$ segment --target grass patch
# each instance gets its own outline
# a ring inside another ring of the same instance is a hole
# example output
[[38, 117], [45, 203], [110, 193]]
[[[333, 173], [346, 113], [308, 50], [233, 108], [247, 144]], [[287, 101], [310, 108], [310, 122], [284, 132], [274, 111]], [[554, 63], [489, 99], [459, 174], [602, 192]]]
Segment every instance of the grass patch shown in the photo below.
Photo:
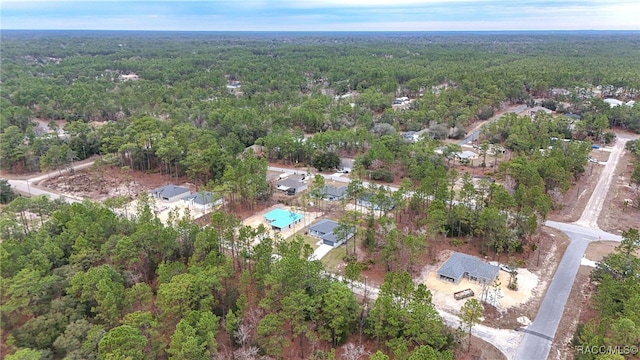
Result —
[[302, 237], [304, 241], [304, 243], [310, 245], [315, 251], [319, 246], [317, 244], [319, 240], [320, 239], [307, 235], [302, 235]]
[[295, 234], [286, 239], [287, 243], [293, 241], [296, 237], [300, 237], [302, 238], [304, 243], [309, 245], [314, 250], [315, 250], [320, 246], [316, 244], [318, 243], [319, 239], [308, 235], [303, 235], [299, 233], [300, 234]]
[[320, 261], [325, 265], [327, 271], [335, 273], [338, 266], [343, 263], [343, 260], [346, 255], [346, 246], [342, 245], [329, 251]]

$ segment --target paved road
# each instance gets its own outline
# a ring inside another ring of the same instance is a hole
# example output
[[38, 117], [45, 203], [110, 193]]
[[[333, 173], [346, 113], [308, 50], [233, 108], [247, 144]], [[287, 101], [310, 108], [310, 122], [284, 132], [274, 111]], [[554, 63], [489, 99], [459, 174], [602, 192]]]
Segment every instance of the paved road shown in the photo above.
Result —
[[[351, 179], [345, 176], [341, 173], [327, 174], [317, 173], [322, 176], [327, 180], [330, 180], [347, 184], [351, 182]], [[277, 167], [269, 166], [268, 171], [284, 173], [289, 174], [301, 174], [305, 173], [305, 170]], [[381, 185], [390, 191], [398, 191], [398, 188], [386, 185]], [[370, 183], [366, 181], [363, 181], [363, 187], [368, 188], [370, 185]], [[377, 186], [380, 185], [373, 183]]]
[[562, 231], [570, 238], [570, 243], [566, 250], [564, 255], [559, 264], [543, 299], [534, 321], [527, 328], [526, 333], [516, 353], [516, 360], [539, 360], [548, 358], [552, 343], [565, 308], [568, 297], [572, 287], [584, 253], [589, 243], [596, 239], [620, 241], [620, 236], [609, 234], [600, 230], [587, 228], [577, 225], [547, 221], [546, 225]]
[[[514, 354], [522, 338], [523, 334], [513, 330], [503, 329], [498, 329], [479, 324], [474, 326], [471, 331], [473, 335], [486, 341], [497, 347], [503, 354]], [[380, 290], [377, 286], [372, 286], [372, 284], [366, 284], [359, 282], [349, 282], [349, 285], [354, 293], [364, 297], [366, 293], [366, 299], [374, 300], [378, 297]], [[459, 327], [461, 322], [459, 317], [441, 309], [437, 309], [445, 324], [454, 329]], [[345, 281], [341, 276], [330, 274], [330, 276], [339, 281]]]
[[[570, 224], [547, 221], [546, 225], [560, 230], [566, 233], [571, 241], [559, 265], [542, 302], [535, 320], [526, 330], [520, 343], [521, 335], [516, 333], [512, 330], [496, 329], [478, 325], [474, 329], [474, 334], [491, 343], [511, 359], [517, 345], [516, 360], [538, 360], [547, 358], [559, 323], [583, 255], [589, 242], [600, 239], [618, 241], [622, 240], [619, 236], [607, 233], [598, 229], [596, 221], [600, 212], [611, 181], [610, 175], [617, 165], [624, 143], [623, 139], [618, 139], [615, 144], [606, 167], [602, 173], [596, 188], [581, 217], [575, 224]], [[82, 199], [62, 196], [48, 189], [37, 187], [37, 183], [47, 178], [47, 174], [26, 180], [9, 180], [10, 184], [20, 193], [34, 195], [47, 195], [54, 199], [62, 198], [70, 202], [82, 201]], [[442, 316], [449, 325], [458, 327], [457, 317], [441, 311]], [[323, 175], [327, 179], [348, 183], [351, 179], [335, 174]], [[286, 173], [300, 173], [301, 170], [273, 167], [268, 170]], [[91, 166], [93, 162], [73, 166], [76, 170]], [[479, 129], [466, 138], [465, 142], [471, 139], [479, 133]], [[509, 112], [518, 112], [524, 110], [524, 105]], [[371, 289], [373, 296], [377, 295], [377, 289]], [[387, 187], [392, 191], [398, 191], [393, 187]], [[368, 186], [368, 182], [364, 182], [363, 186]]]
[[[478, 138], [480, 132], [482, 127], [484, 124], [477, 129], [469, 134], [457, 144], [462, 145], [469, 143]], [[500, 115], [496, 116], [492, 119], [486, 122], [485, 124], [498, 119], [508, 113], [518, 113], [526, 109], [528, 105], [522, 105], [518, 107], [511, 110], [506, 111]]]
[[533, 360], [548, 359], [553, 339], [555, 335], [564, 310], [584, 253], [589, 243], [595, 240], [608, 240], [621, 241], [620, 236], [602, 231], [597, 227], [597, 220], [603, 206], [616, 167], [625, 142], [622, 138], [618, 138], [612, 150], [611, 154], [594, 190], [579, 220], [572, 224], [548, 221], [546, 225], [562, 231], [570, 238], [570, 242], [559, 264], [543, 299], [534, 321], [528, 327], [516, 355], [516, 360]]
[[[76, 202], [83, 202], [82, 198], [71, 196], [61, 195], [47, 188], [38, 186], [40, 182], [46, 179], [51, 175], [45, 174], [24, 180], [8, 180], [9, 184], [13, 187], [15, 191], [25, 196], [35, 196], [46, 195], [53, 199], [57, 199], [61, 198], [71, 203]], [[92, 166], [94, 161], [83, 163], [73, 166], [73, 170], [78, 170]]]
[[618, 137], [610, 153], [609, 157], [601, 174], [603, 174], [598, 181], [590, 198], [581, 216], [575, 223], [590, 228], [598, 229], [597, 221], [601, 212], [605, 200], [612, 180], [615, 174], [615, 170], [625, 145], [626, 139]]

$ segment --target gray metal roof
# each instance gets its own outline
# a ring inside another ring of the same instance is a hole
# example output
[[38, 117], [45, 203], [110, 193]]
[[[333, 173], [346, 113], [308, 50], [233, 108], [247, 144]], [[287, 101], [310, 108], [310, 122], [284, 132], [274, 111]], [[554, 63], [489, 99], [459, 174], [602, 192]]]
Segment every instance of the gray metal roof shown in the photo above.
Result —
[[318, 222], [310, 227], [310, 230], [325, 234], [332, 233], [335, 228], [339, 226], [340, 225], [336, 222], [331, 220], [323, 219]]
[[186, 193], [190, 193], [190, 190], [186, 188], [174, 185], [167, 185], [162, 187], [151, 190], [150, 193], [162, 197], [171, 198], [178, 195]]
[[343, 240], [350, 239], [354, 234], [351, 232], [347, 234], [343, 239], [339, 239], [337, 235], [333, 232], [340, 224], [331, 220], [324, 219], [313, 225], [310, 228], [310, 230], [325, 234], [320, 237], [323, 240], [330, 241], [335, 244]]
[[212, 193], [207, 191], [202, 191], [204, 192], [200, 192], [189, 195], [182, 198], [184, 200], [192, 200], [193, 198], [194, 203], [202, 205], [207, 205], [212, 203], [213, 195]]
[[276, 182], [276, 185], [280, 187], [290, 188], [294, 188], [297, 189], [306, 184], [296, 179], [286, 178]]
[[438, 271], [438, 275], [443, 275], [457, 280], [464, 276], [465, 272], [471, 276], [480, 279], [487, 279], [491, 281], [495, 278], [499, 271], [499, 266], [491, 265], [474, 256], [456, 252], [443, 264]]
[[337, 187], [329, 185], [325, 185], [320, 191], [320, 193], [324, 196], [342, 197], [347, 191], [347, 187], [345, 186], [341, 186]]

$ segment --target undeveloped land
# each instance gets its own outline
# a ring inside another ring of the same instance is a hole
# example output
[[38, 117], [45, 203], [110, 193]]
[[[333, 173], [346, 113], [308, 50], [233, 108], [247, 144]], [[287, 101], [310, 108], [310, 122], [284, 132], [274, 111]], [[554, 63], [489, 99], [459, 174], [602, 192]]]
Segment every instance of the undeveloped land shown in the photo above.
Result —
[[[593, 192], [603, 170], [603, 165], [591, 162], [588, 162], [584, 172], [576, 182], [555, 204], [562, 204], [560, 208], [556, 209], [549, 213], [548, 218], [551, 220], [565, 222], [573, 222], [578, 220], [582, 214]], [[592, 151], [590, 156], [599, 161], [607, 161], [610, 153], [603, 151]]]
[[41, 181], [40, 185], [51, 189], [62, 194], [86, 198], [97, 201], [103, 201], [108, 198], [119, 196], [125, 196], [133, 199], [140, 193], [172, 183], [195, 190], [195, 186], [185, 178], [169, 179], [166, 175], [127, 170], [118, 167], [107, 165], [100, 165], [96, 163], [88, 169], [76, 171], [70, 174], [66, 171], [62, 171], [62, 175], [52, 173], [52, 178]]
[[635, 199], [639, 195], [636, 193], [639, 189], [633, 189], [630, 185], [630, 177], [633, 171], [633, 157], [629, 152], [625, 150], [617, 166], [613, 175], [612, 187], [608, 191], [603, 208], [598, 221], [598, 226], [604, 230], [615, 234], [619, 234], [623, 231], [627, 230], [631, 227], [640, 227], [640, 209], [625, 204], [625, 200]]
[[580, 266], [568, 299], [566, 304], [573, 304], [573, 306], [566, 306], [552, 345], [549, 357], [550, 360], [561, 360], [574, 358], [575, 350], [572, 344], [572, 340], [576, 330], [578, 323], [584, 323], [590, 319], [594, 318], [597, 314], [591, 305], [591, 298], [595, 290], [595, 286], [590, 280], [590, 276], [594, 263], [603, 259], [603, 257], [612, 252], [619, 243], [608, 241], [598, 241], [590, 244], [587, 249], [582, 263], [587, 265]]

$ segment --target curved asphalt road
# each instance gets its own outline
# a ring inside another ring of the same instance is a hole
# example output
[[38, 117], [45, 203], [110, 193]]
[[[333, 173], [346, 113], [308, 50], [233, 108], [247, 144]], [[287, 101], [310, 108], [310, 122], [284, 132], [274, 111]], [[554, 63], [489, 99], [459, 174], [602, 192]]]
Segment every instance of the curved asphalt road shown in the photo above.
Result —
[[572, 287], [584, 253], [590, 241], [605, 240], [620, 241], [622, 237], [607, 233], [601, 230], [586, 228], [578, 225], [547, 221], [545, 225], [562, 231], [569, 237], [571, 241], [563, 257], [558, 266], [544, 297], [535, 319], [525, 330], [525, 335], [518, 349], [516, 356], [516, 360], [539, 360], [548, 358], [552, 343], [565, 308], [568, 297]]
[[[459, 145], [463, 145], [469, 143], [478, 138], [481, 129], [486, 123], [480, 127], [466, 136], [465, 138], [458, 142]], [[522, 105], [510, 110], [506, 111], [498, 116], [496, 116], [492, 119], [487, 122], [495, 121], [503, 116], [508, 113], [519, 113], [527, 108], [527, 105]]]
[[[24, 180], [9, 179], [8, 183], [13, 187], [15, 191], [25, 196], [35, 196], [46, 195], [55, 200], [61, 198], [69, 203], [82, 202], [82, 198], [65, 195], [61, 195], [47, 188], [38, 186], [38, 183], [50, 177], [46, 174]], [[93, 160], [88, 162], [78, 164], [71, 167], [75, 170], [78, 170], [89, 167], [96, 161]]]
[[622, 241], [620, 236], [602, 231], [597, 227], [597, 220], [601, 212], [616, 167], [621, 155], [626, 138], [622, 137], [617, 139], [612, 149], [611, 154], [594, 190], [579, 220], [572, 224], [549, 221], [545, 225], [561, 230], [570, 238], [570, 242], [548, 288], [534, 321], [525, 330], [525, 335], [517, 351], [516, 360], [535, 360], [548, 359], [551, 346], [564, 311], [569, 294], [573, 285], [585, 251], [590, 241], [605, 240]]
[[[598, 240], [607, 240], [620, 241], [621, 237], [598, 229], [594, 221], [587, 221], [598, 217], [603, 205], [604, 196], [593, 194], [587, 205], [579, 222], [573, 224], [548, 221], [544, 225], [559, 229], [568, 235], [571, 241], [562, 259], [546, 292], [535, 319], [526, 329], [522, 330], [525, 334], [515, 356], [515, 360], [539, 360], [548, 358], [552, 342], [559, 324], [584, 253], [589, 243]], [[36, 188], [37, 183], [45, 179], [47, 174], [26, 180], [9, 180], [10, 184], [18, 191], [26, 195], [47, 195], [54, 199], [61, 197], [69, 202], [79, 202], [83, 199], [61, 196], [45, 188]], [[608, 162], [606, 169], [614, 169], [619, 159], [620, 143], [622, 139], [618, 139], [618, 143], [614, 146], [613, 153]], [[595, 189], [604, 189], [595, 193], [607, 192], [610, 181], [609, 173], [603, 171]], [[322, 175], [326, 178], [347, 183], [351, 180], [333, 173], [333, 175]], [[276, 171], [286, 173], [294, 173], [298, 171], [284, 168], [269, 167], [269, 171]], [[79, 169], [91, 166], [93, 161], [77, 165], [73, 169]], [[490, 335], [480, 332], [480, 337], [491, 341]], [[464, 142], [471, 140], [478, 130], [466, 138]], [[396, 188], [388, 187], [392, 191], [397, 191]], [[519, 112], [519, 107], [511, 112]]]

